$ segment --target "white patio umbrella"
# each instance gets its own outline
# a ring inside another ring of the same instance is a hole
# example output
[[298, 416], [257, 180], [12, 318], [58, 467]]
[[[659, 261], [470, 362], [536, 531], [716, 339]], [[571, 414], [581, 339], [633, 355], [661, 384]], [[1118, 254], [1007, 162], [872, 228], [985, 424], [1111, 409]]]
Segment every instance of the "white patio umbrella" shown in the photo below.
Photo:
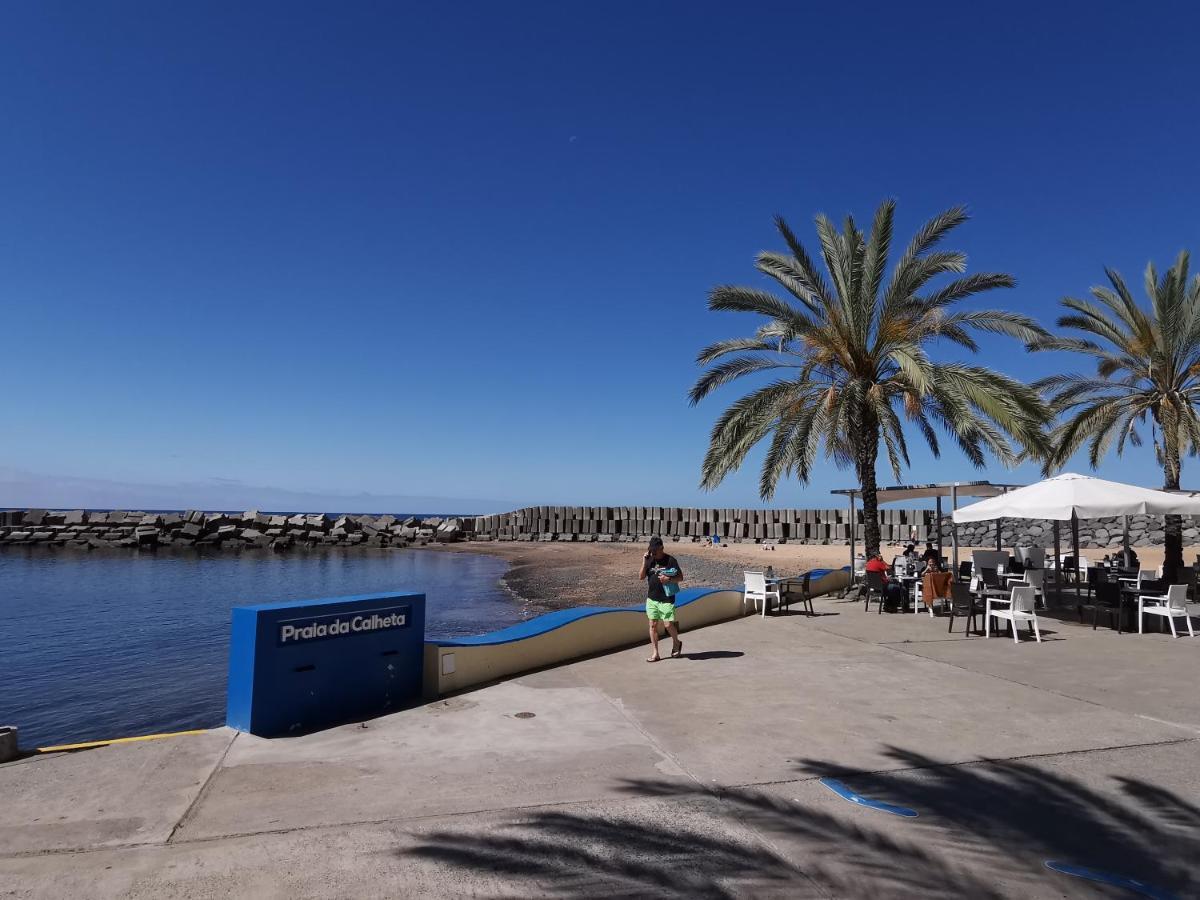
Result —
[[1000, 518], [1045, 519], [1055, 521], [1055, 552], [1058, 552], [1058, 521], [1072, 521], [1074, 556], [1079, 559], [1077, 518], [1099, 518], [1140, 514], [1163, 515], [1200, 515], [1200, 496], [1193, 494], [1179, 494], [1140, 487], [1072, 473], [1064, 474], [957, 509], [953, 513], [954, 523], [986, 521]]
[[1169, 514], [1200, 515], [1200, 497], [1145, 488], [1072, 473], [1064, 474], [959, 508], [952, 513], [954, 522], [975, 522], [1003, 518], [1041, 519], [1067, 521], [1075, 517], [1086, 519], [1140, 514], [1163, 515]]

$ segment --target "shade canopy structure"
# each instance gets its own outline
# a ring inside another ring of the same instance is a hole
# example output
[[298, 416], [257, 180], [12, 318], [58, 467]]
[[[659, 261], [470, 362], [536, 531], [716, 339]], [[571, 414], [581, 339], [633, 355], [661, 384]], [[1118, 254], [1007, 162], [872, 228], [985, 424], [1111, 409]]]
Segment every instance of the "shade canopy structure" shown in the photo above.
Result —
[[[993, 497], [1006, 491], [1016, 489], [1020, 485], [997, 484], [987, 481], [957, 481], [949, 482], [880, 487], [876, 489], [877, 502], [881, 505], [906, 500], [942, 498], [947, 497]], [[861, 497], [862, 488], [832, 489], [833, 494], [855, 497]]]
[[[992, 497], [1017, 488], [1019, 485], [997, 484], [987, 481], [955, 481], [948, 482], [882, 487], [876, 489], [876, 498], [879, 505], [906, 500], [925, 499], [935, 499], [937, 520], [939, 524], [936, 538], [938, 556], [943, 553], [941, 526], [942, 512], [942, 498], [949, 497], [951, 501], [951, 510], [956, 509], [959, 497]], [[862, 496], [862, 488], [833, 489], [832, 494], [847, 496], [849, 500], [850, 546], [851, 571], [854, 572], [856, 552], [856, 528], [855, 501]], [[953, 564], [956, 572], [959, 566], [957, 533], [956, 529], [952, 532], [953, 550]], [[999, 546], [1000, 531], [997, 527], [997, 550]]]
[[953, 510], [954, 523], [989, 521], [998, 518], [1040, 519], [1068, 522], [1074, 518], [1090, 519], [1142, 514], [1155, 515], [1200, 515], [1200, 495], [1169, 492], [1140, 487], [1072, 473], [1065, 473], [1040, 482], [1017, 489]]

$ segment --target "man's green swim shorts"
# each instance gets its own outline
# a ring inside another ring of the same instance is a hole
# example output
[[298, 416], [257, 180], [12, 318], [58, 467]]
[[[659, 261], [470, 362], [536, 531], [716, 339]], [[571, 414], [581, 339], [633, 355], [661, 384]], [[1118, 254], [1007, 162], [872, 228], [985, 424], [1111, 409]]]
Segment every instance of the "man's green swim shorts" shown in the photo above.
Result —
[[674, 622], [676, 619], [675, 604], [671, 602], [658, 601], [651, 599], [647, 599], [646, 604], [646, 612], [649, 620], [654, 621]]

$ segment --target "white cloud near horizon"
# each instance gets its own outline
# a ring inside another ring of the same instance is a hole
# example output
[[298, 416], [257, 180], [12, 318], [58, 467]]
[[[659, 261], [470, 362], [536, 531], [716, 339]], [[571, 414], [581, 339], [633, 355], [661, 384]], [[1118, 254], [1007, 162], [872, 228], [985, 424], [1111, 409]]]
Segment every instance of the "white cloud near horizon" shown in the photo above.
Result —
[[95, 509], [194, 509], [228, 511], [244, 510], [346, 513], [440, 513], [481, 514], [501, 512], [514, 508], [513, 504], [495, 500], [424, 495], [348, 493], [325, 491], [303, 491], [276, 487], [249, 485], [236, 480], [217, 478], [202, 481], [167, 484], [134, 483], [84, 477], [38, 473], [0, 466], [0, 508]]

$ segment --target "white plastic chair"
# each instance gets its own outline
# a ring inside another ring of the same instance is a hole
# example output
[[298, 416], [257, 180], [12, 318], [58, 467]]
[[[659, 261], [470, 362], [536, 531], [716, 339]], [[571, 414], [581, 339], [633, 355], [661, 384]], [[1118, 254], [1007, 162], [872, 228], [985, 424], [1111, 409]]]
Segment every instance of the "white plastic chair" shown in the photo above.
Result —
[[854, 560], [852, 575], [849, 583], [840, 593], [839, 598], [844, 599], [849, 592], [862, 582], [865, 577], [865, 570], [866, 560], [865, 556], [856, 556]]
[[751, 604], [756, 612], [759, 608], [761, 603], [761, 615], [765, 616], [773, 599], [777, 607], [780, 602], [779, 585], [767, 585], [765, 573], [761, 572], [744, 571], [745, 590], [743, 604], [743, 613], [745, 613], [747, 606]]
[[[1019, 643], [1019, 622], [1023, 621], [1031, 624], [1036, 640], [1040, 643], [1040, 634], [1036, 612], [1036, 593], [1031, 585], [1013, 587], [1011, 597], [1007, 600], [989, 597], [986, 604], [985, 615], [985, 638], [990, 637], [990, 626], [993, 618], [1007, 620], [1012, 624], [1014, 643]], [[1006, 608], [993, 609], [993, 604], [1007, 604]]]
[[1186, 621], [1189, 636], [1195, 636], [1190, 617], [1186, 608], [1186, 600], [1187, 586], [1177, 584], [1168, 586], [1168, 592], [1165, 596], [1139, 595], [1138, 614], [1139, 634], [1144, 633], [1143, 624], [1144, 614], [1151, 614], [1167, 618], [1173, 637], [1178, 637], [1174, 621], [1175, 617], [1182, 617]]
[[1006, 578], [1009, 585], [1014, 586], [1028, 585], [1034, 588], [1037, 600], [1044, 609], [1045, 605], [1044, 592], [1046, 571], [1039, 569], [1027, 569], [1021, 576], [1009, 574]]
[[1039, 569], [1028, 570], [1028, 568], [1025, 572], [1025, 583], [1034, 589], [1036, 599], [1045, 607], [1044, 581], [1045, 577], [1045, 570]]

